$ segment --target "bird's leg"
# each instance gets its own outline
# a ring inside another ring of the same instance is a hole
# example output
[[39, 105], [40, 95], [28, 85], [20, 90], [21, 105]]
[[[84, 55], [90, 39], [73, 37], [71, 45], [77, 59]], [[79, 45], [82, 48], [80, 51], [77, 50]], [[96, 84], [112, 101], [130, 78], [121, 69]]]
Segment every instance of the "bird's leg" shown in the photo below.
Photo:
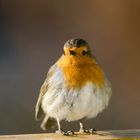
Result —
[[40, 127], [45, 131], [46, 129], [45, 124], [46, 126], [46, 122], [47, 122], [49, 117], [46, 115], [43, 121], [44, 122], [42, 122]]
[[57, 117], [57, 120], [58, 130], [55, 132], [60, 133], [64, 134], [64, 132], [61, 128], [59, 119]]
[[85, 131], [85, 129], [82, 122], [81, 121], [79, 122], [80, 128], [79, 132], [82, 133], [86, 132]]
[[96, 130], [92, 128], [90, 130], [86, 130], [84, 127], [83, 123], [80, 121], [79, 124], [80, 124], [80, 128], [79, 132], [82, 133], [95, 134], [96, 132]]
[[58, 129], [59, 130], [55, 132], [60, 133], [67, 136], [74, 135], [74, 131], [70, 130], [72, 131], [68, 131], [66, 132], [61, 128], [60, 124], [60, 120], [57, 118]]

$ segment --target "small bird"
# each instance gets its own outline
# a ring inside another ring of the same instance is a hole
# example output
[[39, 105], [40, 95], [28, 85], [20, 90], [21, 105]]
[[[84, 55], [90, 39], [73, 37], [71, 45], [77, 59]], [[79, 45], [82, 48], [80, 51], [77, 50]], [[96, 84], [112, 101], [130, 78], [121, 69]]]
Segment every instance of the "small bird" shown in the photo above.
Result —
[[47, 77], [40, 90], [40, 93], [37, 102], [35, 112], [35, 116], [36, 120], [40, 118], [44, 113], [44, 119], [40, 127], [44, 130], [49, 127], [55, 126], [53, 124], [58, 124], [58, 131], [64, 135], [69, 135], [75, 133], [72, 131], [65, 131], [61, 128], [60, 121], [64, 120], [69, 122], [79, 120], [80, 126], [80, 132], [87, 133], [93, 133], [94, 129], [86, 130], [81, 120], [84, 118], [90, 119], [96, 117], [98, 113], [102, 112], [107, 106], [112, 92], [110, 83], [101, 67], [97, 62], [96, 58], [91, 52], [89, 44], [83, 39], [75, 38], [77, 39], [71, 39], [67, 41], [64, 45], [64, 53], [54, 65], [50, 67], [48, 72]]

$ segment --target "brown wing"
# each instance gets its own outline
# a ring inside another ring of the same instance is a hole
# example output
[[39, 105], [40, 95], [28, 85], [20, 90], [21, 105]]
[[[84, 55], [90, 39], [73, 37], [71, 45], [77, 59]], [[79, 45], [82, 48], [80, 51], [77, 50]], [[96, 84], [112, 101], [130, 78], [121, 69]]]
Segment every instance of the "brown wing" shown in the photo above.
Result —
[[54, 65], [49, 69], [46, 80], [44, 82], [40, 90], [39, 96], [36, 104], [35, 113], [35, 119], [37, 120], [43, 115], [43, 111], [41, 105], [42, 101], [42, 97], [44, 96], [48, 89], [48, 81], [49, 79], [53, 74], [56, 67], [56, 65]]

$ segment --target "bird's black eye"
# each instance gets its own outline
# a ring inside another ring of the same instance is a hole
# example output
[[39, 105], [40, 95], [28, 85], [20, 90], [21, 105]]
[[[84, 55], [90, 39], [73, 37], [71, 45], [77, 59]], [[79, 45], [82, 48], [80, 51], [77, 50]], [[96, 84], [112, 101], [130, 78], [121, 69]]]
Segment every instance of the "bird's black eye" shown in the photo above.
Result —
[[86, 50], [82, 51], [82, 55], [86, 55], [88, 53], [85, 51]]

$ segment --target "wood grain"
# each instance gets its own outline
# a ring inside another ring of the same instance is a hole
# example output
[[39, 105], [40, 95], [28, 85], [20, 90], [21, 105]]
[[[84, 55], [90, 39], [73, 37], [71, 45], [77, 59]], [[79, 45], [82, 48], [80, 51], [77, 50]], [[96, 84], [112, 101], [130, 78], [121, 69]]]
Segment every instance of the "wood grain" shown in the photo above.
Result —
[[121, 140], [140, 140], [140, 130], [138, 129], [136, 130], [120, 130], [104, 131], [98, 131], [97, 134], [93, 135], [85, 134], [76, 133], [76, 135], [74, 136], [63, 136], [60, 134], [52, 133], [48, 133], [32, 134], [10, 135], [2, 135], [0, 136], [0, 140], [81, 140], [79, 139], [88, 140], [116, 140], [114, 139]]

